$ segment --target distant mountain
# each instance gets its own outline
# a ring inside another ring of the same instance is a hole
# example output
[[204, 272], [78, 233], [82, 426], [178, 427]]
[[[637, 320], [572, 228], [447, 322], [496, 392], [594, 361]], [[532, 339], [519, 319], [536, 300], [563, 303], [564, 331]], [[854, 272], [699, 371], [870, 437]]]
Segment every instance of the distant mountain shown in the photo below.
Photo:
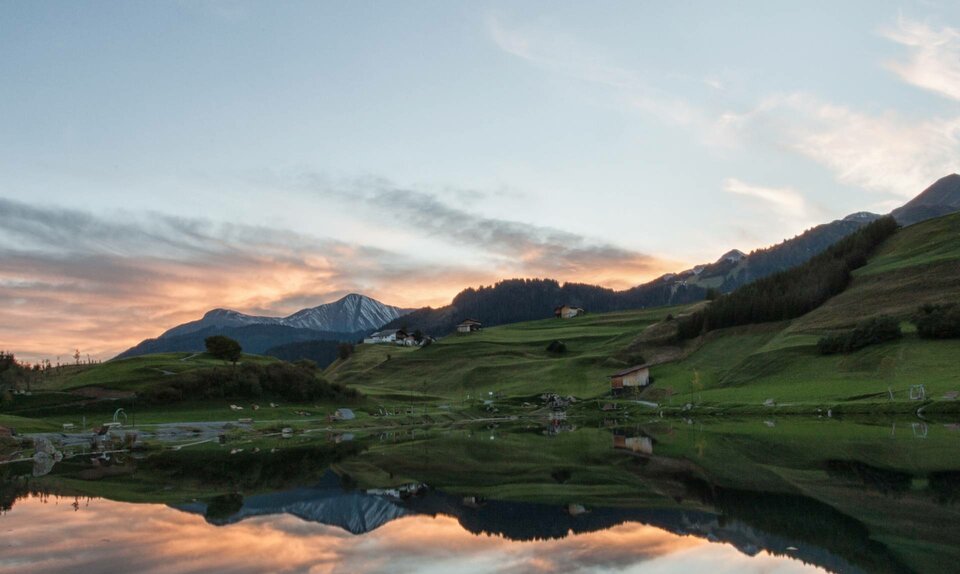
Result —
[[753, 251], [748, 255], [736, 249], [725, 254], [712, 264], [698, 266], [676, 275], [675, 280], [694, 286], [717, 289], [721, 292], [729, 292], [741, 286], [756, 280], [803, 263], [866, 224], [878, 219], [880, 215], [867, 212], [859, 212], [831, 222], [814, 227], [797, 236], [770, 247]]
[[279, 325], [293, 328], [342, 333], [349, 332], [373, 331], [410, 311], [387, 305], [361, 294], [350, 294], [334, 302], [304, 309], [284, 318], [248, 315], [227, 309], [215, 309], [206, 313], [200, 320], [189, 322], [175, 327], [162, 334], [160, 338], [183, 335], [210, 327], [223, 328], [253, 325]]
[[311, 347], [317, 356], [327, 356], [330, 348], [335, 348], [335, 343], [341, 341], [354, 341], [409, 312], [404, 309], [387, 305], [360, 294], [350, 294], [335, 302], [299, 311], [287, 317], [269, 317], [248, 315], [227, 309], [216, 309], [207, 313], [200, 319], [171, 328], [155, 339], [148, 339], [116, 356], [122, 358], [152, 353], [203, 351], [205, 337], [219, 334], [228, 336], [239, 341], [246, 352], [265, 355], [276, 349], [286, 359], [291, 359], [290, 353], [309, 347], [288, 347], [292, 344], [309, 342], [316, 343]]
[[389, 323], [387, 328], [419, 329], [432, 335], [444, 335], [453, 331], [457, 323], [467, 317], [478, 319], [488, 326], [553, 317], [553, 308], [559, 305], [568, 304], [584, 308], [589, 312], [604, 312], [689, 303], [702, 300], [710, 289], [728, 292], [748, 283], [803, 263], [880, 215], [862, 212], [811, 229], [779, 244], [747, 254], [733, 248], [712, 263], [700, 265], [679, 273], [668, 273], [650, 282], [622, 291], [617, 291], [599, 286], [571, 283], [562, 284], [550, 279], [514, 279], [502, 281], [490, 287], [469, 288], [459, 293], [449, 305], [435, 309], [431, 308], [420, 309]]
[[905, 226], [952, 213], [960, 210], [960, 174], [951, 174], [938, 180], [919, 195], [901, 207], [896, 209], [891, 213], [900, 224]]
[[[819, 225], [781, 243], [746, 254], [736, 249], [730, 250], [712, 263], [702, 264], [678, 273], [668, 273], [652, 281], [624, 291], [616, 291], [598, 286], [568, 283], [562, 285], [551, 279], [513, 279], [500, 282], [492, 286], [466, 289], [454, 297], [450, 305], [438, 308], [424, 308], [389, 323], [388, 328], [418, 328], [429, 334], [442, 336], [453, 331], [456, 324], [467, 317], [477, 319], [488, 326], [553, 317], [554, 306], [566, 304], [582, 307], [589, 312], [604, 312], [655, 306], [682, 304], [702, 300], [710, 288], [725, 293], [762, 278], [804, 263], [845, 237], [882, 216], [868, 212], [857, 212], [832, 222]], [[891, 213], [902, 226], [960, 211], [960, 176], [953, 174], [939, 180], [918, 196]]]
[[244, 352], [274, 356], [286, 360], [296, 360], [302, 358], [317, 359], [308, 355], [293, 357], [285, 350], [290, 345], [301, 343], [315, 343], [318, 347], [327, 345], [335, 348], [338, 342], [355, 341], [363, 337], [368, 331], [347, 333], [311, 330], [272, 324], [252, 324], [235, 327], [220, 327], [214, 325], [180, 335], [166, 336], [145, 340], [115, 357], [119, 359], [147, 354], [173, 352], [199, 352], [205, 349], [205, 338], [214, 335], [225, 335], [240, 342]]

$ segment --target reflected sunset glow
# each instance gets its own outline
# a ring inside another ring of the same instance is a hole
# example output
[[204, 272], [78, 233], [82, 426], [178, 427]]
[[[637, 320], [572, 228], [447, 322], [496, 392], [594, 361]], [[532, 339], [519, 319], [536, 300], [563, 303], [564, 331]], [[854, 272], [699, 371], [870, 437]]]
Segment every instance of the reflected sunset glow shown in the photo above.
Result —
[[286, 515], [261, 517], [222, 527], [210, 525], [202, 517], [160, 505], [135, 505], [96, 499], [85, 502], [75, 511], [67, 499], [29, 497], [18, 502], [1, 520], [5, 533], [0, 554], [0, 573], [21, 572], [215, 572], [297, 572], [322, 573], [353, 572], [542, 572], [557, 573], [585, 571], [652, 572], [662, 573], [699, 571], [706, 568], [715, 573], [794, 573], [823, 571], [791, 560], [761, 553], [751, 558], [724, 544], [716, 544], [691, 536], [678, 536], [654, 527], [627, 523], [601, 532], [567, 536], [563, 539], [514, 542], [501, 536], [475, 535], [463, 529], [454, 518], [418, 516], [399, 519], [360, 537], [331, 526], [311, 523]]

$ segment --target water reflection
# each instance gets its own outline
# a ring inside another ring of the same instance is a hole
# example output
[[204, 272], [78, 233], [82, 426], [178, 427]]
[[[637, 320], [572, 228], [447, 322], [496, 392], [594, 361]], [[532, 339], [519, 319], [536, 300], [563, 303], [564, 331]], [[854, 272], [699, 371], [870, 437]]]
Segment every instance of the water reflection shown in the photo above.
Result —
[[74, 445], [40, 445], [39, 453], [65, 455], [38, 477], [33, 459], [0, 467], [0, 507], [10, 509], [0, 520], [5, 535], [0, 553], [0, 571], [130, 571], [210, 571], [438, 571], [523, 572], [635, 571], [648, 572], [728, 571], [949, 572], [960, 559], [960, 434], [950, 425], [928, 425], [926, 433], [892, 432], [889, 424], [784, 420], [699, 423], [661, 420], [628, 427], [582, 428], [555, 434], [535, 425], [357, 436], [347, 442], [335, 436], [244, 437], [241, 444], [199, 443], [195, 448], [133, 450], [106, 460], [73, 452]]
[[0, 520], [5, 532], [0, 553], [0, 572], [215, 572], [358, 572], [467, 572], [578, 572], [582, 571], [799, 573], [821, 571], [813, 567], [763, 553], [748, 557], [730, 546], [691, 536], [679, 536], [655, 527], [629, 523], [598, 531], [555, 539], [515, 542], [503, 536], [472, 534], [451, 517], [412, 516], [401, 518], [359, 537], [337, 527], [308, 522], [289, 515], [257, 517], [224, 527], [213, 527], [199, 516], [158, 505], [133, 505], [101, 500], [86, 501], [76, 512], [70, 505], [32, 497], [19, 502], [16, 509]]

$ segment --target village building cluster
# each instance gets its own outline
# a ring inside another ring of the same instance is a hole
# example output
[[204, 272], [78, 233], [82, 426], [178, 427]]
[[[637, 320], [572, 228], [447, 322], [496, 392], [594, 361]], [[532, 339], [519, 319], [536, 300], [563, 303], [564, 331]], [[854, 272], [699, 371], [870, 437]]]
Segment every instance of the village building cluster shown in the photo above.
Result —
[[363, 344], [394, 344], [400, 346], [414, 347], [423, 346], [435, 340], [431, 337], [417, 333], [411, 334], [403, 329], [391, 329], [375, 332], [363, 340]]

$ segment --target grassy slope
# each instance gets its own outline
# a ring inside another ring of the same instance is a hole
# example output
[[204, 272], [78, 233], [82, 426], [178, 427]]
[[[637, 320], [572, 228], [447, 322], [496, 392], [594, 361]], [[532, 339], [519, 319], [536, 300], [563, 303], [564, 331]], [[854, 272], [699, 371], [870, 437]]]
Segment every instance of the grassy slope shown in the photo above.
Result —
[[[642, 330], [678, 309], [658, 309], [602, 314], [591, 314], [567, 320], [551, 319], [500, 326], [469, 335], [448, 337], [426, 348], [411, 351], [393, 347], [361, 345], [355, 355], [346, 362], [335, 363], [324, 374], [333, 381], [341, 381], [373, 394], [416, 391], [455, 400], [485, 396], [490, 392], [502, 392], [509, 395], [526, 396], [551, 391], [587, 396], [594, 395], [608, 387], [606, 375], [628, 364], [613, 357], [630, 344]], [[569, 350], [563, 356], [552, 355], [546, 351], [547, 344], [555, 340], [563, 341]], [[392, 358], [385, 362], [388, 352]]]
[[[44, 390], [69, 390], [87, 387], [100, 387], [113, 390], [136, 391], [162, 380], [169, 373], [180, 373], [195, 369], [211, 367], [223, 367], [225, 363], [205, 353], [164, 353], [114, 360], [87, 367], [65, 369], [62, 374], [52, 376], [38, 387]], [[275, 358], [245, 354], [241, 362], [265, 363], [276, 362]]]
[[[765, 400], [827, 407], [846, 402], [887, 403], [890, 389], [897, 400], [906, 401], [911, 385], [924, 383], [929, 397], [938, 398], [948, 391], [960, 390], [955, 357], [960, 356], [960, 341], [922, 341], [910, 332], [900, 341], [871, 347], [850, 355], [823, 357], [815, 351], [816, 340], [828, 330], [850, 326], [862, 318], [887, 312], [905, 319], [923, 302], [960, 301], [960, 213], [904, 228], [885, 244], [866, 266], [857, 271], [849, 289], [813, 312], [794, 321], [728, 329], [708, 334], [699, 350], [684, 359], [653, 368], [656, 385], [645, 394], [652, 400], [681, 404], [685, 402], [760, 406]], [[499, 391], [518, 397], [551, 390], [589, 398], [607, 392], [606, 375], [624, 364], [624, 351], [643, 329], [677, 309], [654, 309], [642, 311], [591, 315], [568, 321], [548, 320], [499, 326], [471, 336], [450, 337], [429, 348], [404, 354], [394, 351], [392, 361], [386, 362], [383, 348], [361, 347], [355, 357], [328, 370], [328, 376], [370, 392], [424, 392], [456, 399]], [[555, 338], [566, 342], [570, 352], [562, 358], [551, 357], [544, 349]]]

